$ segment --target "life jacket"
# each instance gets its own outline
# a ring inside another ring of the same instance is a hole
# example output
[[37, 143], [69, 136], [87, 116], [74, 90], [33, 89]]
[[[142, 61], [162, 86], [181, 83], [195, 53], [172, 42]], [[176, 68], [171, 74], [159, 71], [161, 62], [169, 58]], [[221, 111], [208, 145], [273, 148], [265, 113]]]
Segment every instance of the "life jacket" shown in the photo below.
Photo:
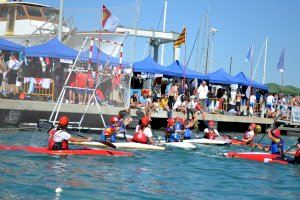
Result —
[[115, 127], [114, 127], [110, 125], [108, 125], [102, 132], [100, 136], [100, 140], [105, 141], [116, 142], [116, 136], [115, 131], [116, 131]]
[[192, 131], [190, 129], [186, 129], [184, 132], [184, 139], [191, 139], [191, 137]]
[[244, 133], [243, 138], [244, 139], [249, 139], [251, 137], [250, 132], [252, 131], [248, 131]]
[[280, 152], [283, 152], [284, 146], [284, 142], [282, 138], [278, 138], [281, 140], [277, 143], [273, 141], [272, 141], [270, 146], [270, 150], [272, 154], [280, 154]]
[[52, 129], [49, 133], [50, 136], [48, 142], [48, 149], [51, 150], [67, 150], [68, 148], [68, 141], [66, 140], [61, 141], [63, 142], [55, 142], [54, 139], [53, 140], [55, 134], [57, 134], [63, 130], [60, 130]]
[[178, 131], [182, 131], [182, 124], [180, 122], [176, 122], [174, 126], [174, 132]]
[[132, 142], [143, 143], [143, 144], [147, 144], [148, 142], [147, 136], [143, 133], [143, 129], [142, 131], [140, 127], [139, 126], [139, 131], [135, 133], [133, 137]]
[[213, 128], [208, 128], [208, 132], [204, 135], [204, 138], [214, 140], [217, 136], [217, 134], [215, 133]]

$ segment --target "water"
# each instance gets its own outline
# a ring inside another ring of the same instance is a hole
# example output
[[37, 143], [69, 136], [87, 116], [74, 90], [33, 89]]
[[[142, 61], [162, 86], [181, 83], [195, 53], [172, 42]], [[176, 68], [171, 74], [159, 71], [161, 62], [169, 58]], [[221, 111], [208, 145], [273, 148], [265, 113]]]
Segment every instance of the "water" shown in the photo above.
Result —
[[[223, 158], [218, 154], [231, 150], [241, 150], [241, 147], [234, 147], [200, 146], [197, 151], [170, 150], [166, 151], [134, 151], [137, 156], [125, 158], [102, 157], [92, 156], [70, 156], [66, 158], [44, 155], [37, 155], [26, 152], [0, 151], [0, 199], [229, 199], [299, 199], [300, 193], [300, 166], [273, 164], [266, 164], [242, 160]], [[0, 144], [23, 145], [30, 144], [32, 132], [12, 132], [8, 133], [0, 132]], [[295, 142], [295, 137], [286, 138], [288, 144]], [[59, 186], [64, 191], [59, 195], [54, 192]]]

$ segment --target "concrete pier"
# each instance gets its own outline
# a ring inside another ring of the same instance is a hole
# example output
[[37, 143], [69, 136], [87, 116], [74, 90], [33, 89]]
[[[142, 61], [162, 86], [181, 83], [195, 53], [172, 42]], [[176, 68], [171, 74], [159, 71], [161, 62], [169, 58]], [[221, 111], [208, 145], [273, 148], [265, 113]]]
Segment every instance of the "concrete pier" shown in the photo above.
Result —
[[[10, 110], [19, 110], [28, 115], [32, 116], [36, 112], [40, 113], [44, 113], [44, 116], [48, 116], [47, 120], [55, 105], [55, 102], [47, 102], [19, 100], [14, 100], [0, 99], [0, 109], [1, 113], [5, 112], [6, 113]], [[269, 125], [273, 123], [273, 119], [263, 118], [258, 117], [236, 116], [225, 115], [217, 114], [207, 114], [207, 120], [213, 120], [217, 122], [245, 123], [255, 123]], [[61, 107], [61, 113], [70, 113], [79, 115], [83, 113], [85, 109], [86, 105], [68, 104], [63, 103]], [[100, 106], [103, 115], [106, 116], [116, 115], [120, 110], [126, 109], [122, 107], [116, 107]], [[163, 111], [153, 112], [152, 117], [154, 118], [167, 119], [167, 112]], [[98, 108], [94, 105], [90, 105], [90, 106], [87, 112], [88, 115], [99, 115]], [[173, 117], [185, 117], [182, 113], [177, 112], [173, 112]], [[131, 110], [131, 115], [136, 117], [135, 110]], [[200, 115], [198, 120], [202, 120]]]

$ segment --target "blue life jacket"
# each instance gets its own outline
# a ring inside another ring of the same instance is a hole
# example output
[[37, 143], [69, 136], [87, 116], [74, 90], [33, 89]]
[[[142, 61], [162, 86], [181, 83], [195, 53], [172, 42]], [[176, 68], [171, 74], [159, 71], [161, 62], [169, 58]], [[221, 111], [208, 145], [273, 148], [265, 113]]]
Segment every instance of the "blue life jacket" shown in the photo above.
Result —
[[186, 129], [184, 133], [184, 139], [191, 139], [191, 137], [192, 131], [190, 129]]
[[109, 125], [108, 124], [102, 132], [100, 136], [100, 140], [105, 141], [116, 142], [116, 134], [114, 133], [110, 136], [109, 137], [105, 135], [104, 130], [105, 132], [105, 129], [112, 127]]
[[280, 154], [281, 150], [283, 152], [284, 147], [284, 143], [283, 139], [280, 138], [280, 142], [278, 143], [272, 141], [270, 146], [270, 150], [272, 154]]
[[176, 122], [174, 126], [175, 133], [177, 131], [181, 131], [182, 129], [182, 124], [180, 122]]
[[181, 134], [176, 133], [172, 133], [169, 138], [169, 142], [178, 142], [180, 140], [181, 136]]

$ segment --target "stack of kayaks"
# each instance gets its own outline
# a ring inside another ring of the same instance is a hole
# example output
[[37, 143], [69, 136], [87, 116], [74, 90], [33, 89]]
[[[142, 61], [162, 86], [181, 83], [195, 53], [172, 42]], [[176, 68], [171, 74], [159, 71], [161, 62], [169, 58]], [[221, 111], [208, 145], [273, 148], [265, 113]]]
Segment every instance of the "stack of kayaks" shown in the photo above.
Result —
[[[153, 145], [139, 143], [131, 142], [119, 142], [117, 143], [113, 143], [117, 148], [118, 149], [130, 149], [147, 150], [165, 150], [165, 147]], [[93, 146], [102, 147], [106, 147], [105, 145], [99, 142], [69, 142], [72, 144], [78, 145]]]
[[0, 145], [0, 150], [7, 151], [24, 151], [32, 153], [42, 154], [55, 155], [88, 155], [107, 156], [113, 156], [122, 157], [133, 156], [134, 154], [130, 152], [126, 152], [113, 150], [101, 149], [93, 149], [89, 148], [79, 149], [59, 150], [47, 150], [49, 149], [45, 147], [25, 146], [16, 146], [4, 145]]
[[231, 158], [235, 158], [242, 159], [250, 160], [267, 163], [273, 163], [288, 164], [288, 162], [287, 161], [282, 159], [280, 155], [273, 154], [262, 152], [239, 152], [231, 151], [227, 153], [223, 153], [223, 156]]

